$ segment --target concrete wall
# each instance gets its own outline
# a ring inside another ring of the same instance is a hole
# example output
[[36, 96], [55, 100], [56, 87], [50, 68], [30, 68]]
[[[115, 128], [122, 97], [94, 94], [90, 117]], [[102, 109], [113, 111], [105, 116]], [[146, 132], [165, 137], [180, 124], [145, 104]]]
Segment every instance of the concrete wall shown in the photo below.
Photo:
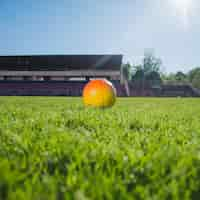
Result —
[[[38, 81], [40, 80], [31, 81], [25, 80], [27, 81], [6, 81], [0, 80], [0, 95], [7, 95], [5, 96], [13, 95], [30, 95], [53, 96], [81, 96], [84, 87], [87, 82], [88, 81]], [[162, 86], [162, 88], [158, 90], [157, 89], [147, 88], [138, 88], [130, 87], [130, 96], [175, 96], [173, 97], [180, 96], [200, 96], [195, 93], [191, 87], [186, 87]], [[127, 96], [124, 85], [121, 85], [119, 81], [112, 81], [114, 86], [115, 86], [117, 92], [117, 96]], [[38, 79], [38, 77], [35, 78]]]
[[[5, 96], [14, 95], [23, 95], [21, 96], [28, 95], [32, 95], [51, 96], [63, 96], [61, 95], [68, 96], [82, 96], [82, 92], [84, 87], [87, 82], [88, 81], [1, 81], [0, 84], [0, 95], [7, 95]], [[123, 86], [116, 82], [114, 84], [117, 91], [117, 95], [120, 96], [126, 96], [126, 94]]]

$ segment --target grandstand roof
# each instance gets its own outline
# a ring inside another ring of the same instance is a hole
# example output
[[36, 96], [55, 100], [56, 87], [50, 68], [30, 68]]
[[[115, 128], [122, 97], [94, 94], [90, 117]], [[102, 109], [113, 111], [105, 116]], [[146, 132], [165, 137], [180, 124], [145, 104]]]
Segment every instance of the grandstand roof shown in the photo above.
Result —
[[57, 71], [80, 70], [120, 70], [120, 68], [122, 61], [122, 55], [21, 55], [15, 56], [17, 55], [13, 56], [0, 56], [0, 71]]

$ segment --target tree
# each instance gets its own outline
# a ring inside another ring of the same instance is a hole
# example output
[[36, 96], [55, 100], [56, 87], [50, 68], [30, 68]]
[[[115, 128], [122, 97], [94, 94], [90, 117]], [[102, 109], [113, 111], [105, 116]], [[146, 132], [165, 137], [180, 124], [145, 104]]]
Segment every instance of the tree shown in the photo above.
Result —
[[134, 75], [131, 77], [131, 81], [136, 85], [140, 87], [141, 86], [143, 85], [145, 77], [144, 72], [142, 68], [137, 68], [137, 70], [136, 70]]
[[187, 83], [188, 82], [187, 79], [187, 75], [180, 71], [178, 71], [174, 76], [175, 81], [178, 83]]
[[196, 74], [200, 73], [200, 67], [196, 67], [198, 68], [195, 68], [189, 71], [188, 76], [189, 81], [192, 82], [192, 81], [196, 75]]
[[193, 87], [200, 89], [200, 68], [196, 68], [192, 70], [191, 70], [188, 75], [189, 77], [189, 79]]
[[137, 85], [138, 85], [144, 89], [146, 83], [147, 84], [150, 86], [157, 84], [155, 85], [160, 85], [162, 81], [161, 82], [160, 71], [161, 71], [160, 69], [162, 64], [161, 59], [157, 58], [150, 52], [151, 53], [147, 52], [149, 53], [145, 53], [144, 56], [142, 65], [139, 65], [134, 67], [135, 71], [135, 73], [132, 77], [132, 82]]
[[154, 71], [151, 72], [146, 75], [146, 81], [147, 81], [149, 85], [154, 86], [160, 86], [162, 84], [162, 80], [160, 74], [158, 72]]
[[198, 89], [200, 89], [200, 73], [199, 73], [195, 75], [192, 81], [192, 86]]
[[123, 64], [122, 67], [122, 77], [123, 75], [122, 79], [123, 77], [123, 83], [125, 81], [129, 81], [131, 78], [131, 66], [128, 62], [127, 64]]
[[153, 71], [158, 72], [160, 72], [162, 63], [161, 59], [155, 57], [152, 52], [147, 52], [144, 54], [143, 63], [143, 67], [144, 73], [149, 73]]

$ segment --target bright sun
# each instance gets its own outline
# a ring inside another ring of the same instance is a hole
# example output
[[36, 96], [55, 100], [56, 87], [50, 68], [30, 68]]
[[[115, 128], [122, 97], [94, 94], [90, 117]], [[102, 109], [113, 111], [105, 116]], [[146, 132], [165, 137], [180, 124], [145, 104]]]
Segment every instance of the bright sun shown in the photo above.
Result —
[[174, 10], [175, 8], [176, 13], [180, 18], [185, 26], [189, 25], [188, 24], [189, 17], [193, 6], [193, 0], [169, 0], [170, 3], [173, 8]]

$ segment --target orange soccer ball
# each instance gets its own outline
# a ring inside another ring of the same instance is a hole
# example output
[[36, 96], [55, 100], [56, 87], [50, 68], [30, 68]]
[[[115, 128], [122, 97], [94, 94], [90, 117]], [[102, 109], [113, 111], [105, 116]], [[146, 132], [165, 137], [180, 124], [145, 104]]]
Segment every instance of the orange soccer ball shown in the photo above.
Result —
[[114, 87], [111, 82], [108, 81], [103, 79], [99, 79], [95, 80], [92, 80], [88, 83], [86, 85], [83, 90], [83, 100], [85, 105], [88, 106], [96, 107], [101, 108], [109, 107], [113, 106], [116, 100], [116, 91]]

